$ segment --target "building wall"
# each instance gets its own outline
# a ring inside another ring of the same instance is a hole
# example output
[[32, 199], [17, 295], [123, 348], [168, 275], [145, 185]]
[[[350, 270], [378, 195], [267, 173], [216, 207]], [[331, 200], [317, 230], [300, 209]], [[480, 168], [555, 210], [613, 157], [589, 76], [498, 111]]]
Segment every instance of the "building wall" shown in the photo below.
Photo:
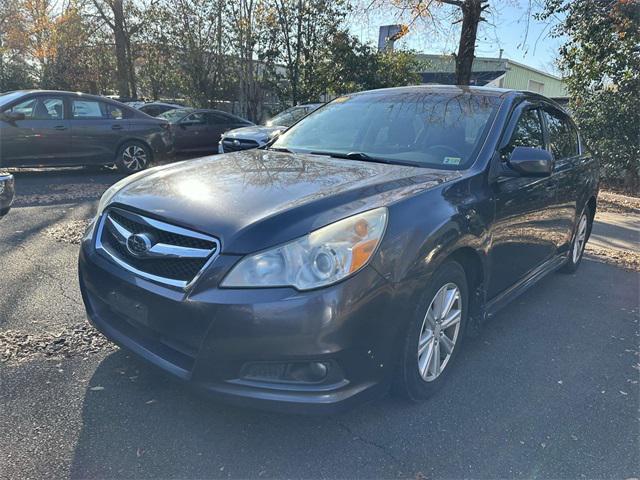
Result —
[[[487, 85], [505, 88], [521, 90], [529, 90], [537, 92], [549, 97], [565, 97], [567, 93], [562, 80], [554, 76], [536, 70], [532, 68], [504, 58], [491, 58], [475, 57], [473, 64], [473, 72], [497, 72], [502, 71], [507, 72]], [[455, 63], [452, 56], [442, 55], [419, 54], [417, 58], [425, 63], [425, 71], [432, 72], [455, 73]]]
[[[512, 62], [508, 62], [507, 71], [502, 81], [501, 87], [505, 88], [536, 91], [548, 97], [560, 97], [568, 95], [562, 81], [551, 76], [543, 74], [527, 68], [524, 68]], [[539, 84], [543, 84], [543, 91], [539, 91], [534, 87]], [[530, 84], [531, 79], [534, 83]]]

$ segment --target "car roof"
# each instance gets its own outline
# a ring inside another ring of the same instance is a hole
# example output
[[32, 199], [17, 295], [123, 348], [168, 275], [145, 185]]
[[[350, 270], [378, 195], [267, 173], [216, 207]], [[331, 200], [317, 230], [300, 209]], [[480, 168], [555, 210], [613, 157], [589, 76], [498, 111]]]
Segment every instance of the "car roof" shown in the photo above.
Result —
[[167, 106], [181, 108], [189, 108], [182, 105], [169, 103], [163, 102], [148, 102], [141, 106]]
[[90, 94], [81, 92], [74, 92], [57, 90], [35, 89], [27, 89], [25, 90], [17, 90], [12, 93], [20, 93], [25, 95], [37, 93], [38, 94], [44, 94], [59, 95], [72, 96], [86, 98], [101, 101], [106, 101], [115, 103], [127, 106], [129, 108], [125, 103], [118, 100], [115, 100], [106, 96]]
[[418, 93], [428, 91], [436, 93], [453, 94], [467, 93], [494, 96], [505, 96], [511, 93], [526, 93], [513, 90], [494, 87], [465, 86], [434, 84], [423, 84], [419, 85], [396, 87], [384, 88], [365, 91], [349, 94], [351, 96], [357, 96], [375, 93]]

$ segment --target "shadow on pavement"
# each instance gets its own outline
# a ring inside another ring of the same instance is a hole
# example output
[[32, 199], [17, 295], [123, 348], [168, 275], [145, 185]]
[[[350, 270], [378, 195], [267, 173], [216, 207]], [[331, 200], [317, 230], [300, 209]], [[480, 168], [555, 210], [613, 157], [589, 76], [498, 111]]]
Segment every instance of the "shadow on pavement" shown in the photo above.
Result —
[[[637, 378], [633, 354], [625, 353], [636, 344], [637, 314], [637, 279], [633, 273], [586, 261], [577, 276], [552, 275], [499, 314], [478, 337], [466, 343], [446, 387], [426, 403], [415, 405], [387, 397], [337, 416], [293, 416], [234, 408], [197, 396], [160, 372], [121, 350], [105, 358], [94, 373], [84, 399], [83, 422], [71, 468], [71, 478], [133, 477], [138, 478], [319, 478], [426, 477], [453, 478], [556, 477], [630, 477], [637, 473], [637, 385], [629, 386], [628, 378]], [[594, 283], [600, 285], [598, 295], [584, 295]], [[626, 305], [612, 311], [611, 305]]]

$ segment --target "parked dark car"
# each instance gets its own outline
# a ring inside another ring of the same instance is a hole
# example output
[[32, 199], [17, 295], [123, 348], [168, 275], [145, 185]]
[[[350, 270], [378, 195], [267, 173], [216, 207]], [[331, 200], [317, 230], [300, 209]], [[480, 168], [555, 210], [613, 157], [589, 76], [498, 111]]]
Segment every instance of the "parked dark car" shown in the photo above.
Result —
[[176, 104], [165, 103], [161, 102], [150, 102], [137, 108], [144, 113], [153, 117], [157, 117], [159, 115], [168, 111], [177, 109], [184, 108], [184, 106]]
[[317, 104], [308, 104], [292, 107], [278, 114], [263, 125], [256, 125], [234, 129], [223, 134], [219, 144], [219, 153], [226, 153], [260, 147], [266, 144], [283, 131], [323, 105], [319, 103]]
[[14, 180], [13, 176], [7, 173], [0, 172], [0, 218], [4, 217], [9, 211], [13, 202], [15, 193]]
[[118, 102], [102, 97], [78, 93], [55, 91], [17, 91], [0, 94], [0, 167], [41, 167], [115, 165], [123, 172], [131, 173], [146, 168], [152, 160], [164, 158], [172, 152], [171, 137], [167, 121], [152, 118], [145, 114]]
[[168, 111], [158, 116], [170, 122], [172, 127], [174, 148], [176, 153], [214, 153], [218, 151], [218, 144], [223, 133], [231, 129], [252, 125], [253, 123], [231, 114], [219, 110], [182, 108]]
[[114, 185], [102, 198], [95, 221], [82, 243], [79, 269], [82, 294], [91, 322], [109, 338], [177, 377], [225, 400], [287, 411], [332, 411], [393, 389], [411, 400], [422, 400], [436, 391], [450, 374], [464, 336], [551, 271], [573, 272], [578, 268], [594, 217], [599, 183], [597, 162], [584, 150], [572, 119], [552, 101], [533, 93], [497, 89], [419, 86], [365, 92], [338, 98], [292, 127], [268, 148], [244, 151], [148, 170]]

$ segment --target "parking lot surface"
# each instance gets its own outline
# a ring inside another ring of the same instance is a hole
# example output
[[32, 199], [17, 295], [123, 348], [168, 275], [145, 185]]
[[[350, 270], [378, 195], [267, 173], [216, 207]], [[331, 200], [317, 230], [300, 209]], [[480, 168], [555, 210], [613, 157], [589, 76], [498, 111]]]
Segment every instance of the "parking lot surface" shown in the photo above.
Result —
[[16, 207], [0, 224], [0, 334], [10, 332], [3, 347], [28, 352], [22, 356], [7, 355], [0, 365], [0, 478], [475, 478], [631, 478], [639, 476], [640, 425], [638, 273], [587, 258], [575, 275], [552, 274], [494, 317], [477, 337], [466, 342], [447, 386], [424, 404], [410, 404], [386, 397], [337, 416], [300, 417], [235, 408], [196, 395], [162, 373], [104, 342], [42, 355], [37, 344], [64, 335], [71, 339], [86, 322], [76, 278], [77, 236], [93, 213], [98, 195], [120, 177], [112, 172], [69, 172], [18, 174]]

